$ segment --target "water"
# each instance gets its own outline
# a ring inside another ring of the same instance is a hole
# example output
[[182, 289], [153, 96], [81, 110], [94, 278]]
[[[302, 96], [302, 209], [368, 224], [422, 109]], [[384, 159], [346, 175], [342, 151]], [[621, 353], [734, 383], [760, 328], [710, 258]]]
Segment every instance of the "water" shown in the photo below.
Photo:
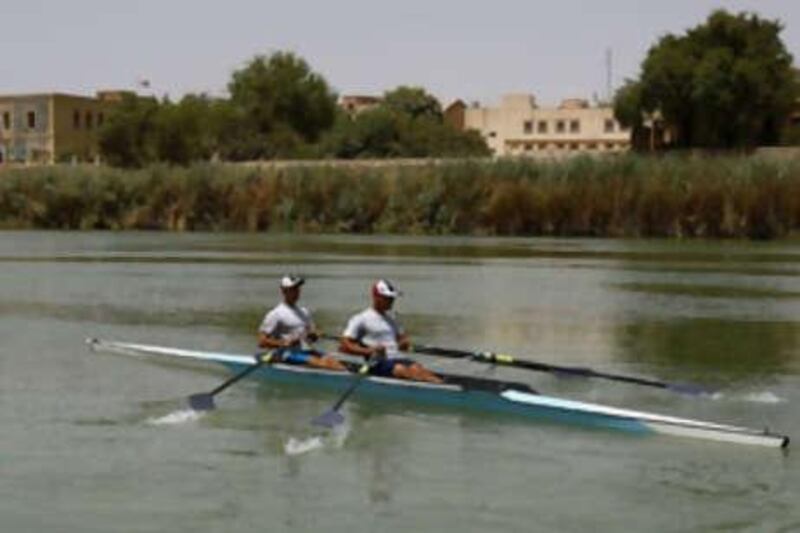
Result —
[[277, 278], [286, 271], [300, 272], [309, 278], [303, 297], [326, 332], [338, 333], [348, 316], [366, 305], [369, 282], [378, 276], [394, 279], [405, 294], [397, 309], [416, 342], [463, 348], [490, 349], [551, 362], [707, 385], [720, 390], [712, 397], [693, 398], [619, 383], [568, 379], [446, 360], [438, 367], [447, 371], [525, 380], [544, 392], [572, 398], [777, 430], [800, 440], [800, 282], [800, 247], [795, 243], [754, 243], [365, 237], [4, 232], [0, 234], [0, 522], [1, 531], [115, 532], [186, 531], [588, 531], [800, 531], [800, 464], [796, 453], [666, 437], [647, 438], [447, 410], [388, 404], [355, 396], [344, 408], [350, 426], [339, 435], [322, 435], [308, 423], [332, 404], [332, 394], [242, 382], [218, 396], [218, 410], [201, 416], [186, 411], [185, 396], [211, 389], [227, 376], [217, 369], [94, 353], [82, 341], [93, 337], [242, 353], [254, 351], [254, 332], [266, 308], [275, 302]]

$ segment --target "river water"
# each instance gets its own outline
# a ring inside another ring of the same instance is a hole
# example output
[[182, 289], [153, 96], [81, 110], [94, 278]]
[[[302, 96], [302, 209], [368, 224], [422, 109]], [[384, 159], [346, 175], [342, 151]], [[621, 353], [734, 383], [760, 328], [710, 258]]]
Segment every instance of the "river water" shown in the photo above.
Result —
[[800, 438], [800, 244], [776, 243], [250, 235], [209, 234], [1, 232], [0, 245], [0, 530], [4, 532], [359, 531], [800, 531], [800, 461], [797, 453], [663, 436], [644, 437], [451, 410], [383, 403], [356, 395], [344, 408], [349, 426], [337, 435], [318, 435], [308, 424], [333, 401], [331, 393], [245, 381], [219, 395], [217, 411], [197, 418], [185, 410], [185, 395], [213, 388], [227, 376], [219, 369], [91, 352], [83, 342], [90, 337], [239, 353], [253, 353], [255, 330], [265, 310], [277, 301], [276, 281], [283, 272], [300, 272], [309, 279], [302, 298], [325, 331], [337, 334], [349, 315], [366, 306], [369, 283], [378, 276], [392, 278], [405, 294], [398, 304], [400, 318], [416, 342], [459, 348], [502, 351], [537, 360], [704, 385], [720, 391], [712, 396], [695, 397], [607, 381], [575, 379], [424, 358], [427, 365], [450, 372], [522, 380], [547, 394], [769, 429]]

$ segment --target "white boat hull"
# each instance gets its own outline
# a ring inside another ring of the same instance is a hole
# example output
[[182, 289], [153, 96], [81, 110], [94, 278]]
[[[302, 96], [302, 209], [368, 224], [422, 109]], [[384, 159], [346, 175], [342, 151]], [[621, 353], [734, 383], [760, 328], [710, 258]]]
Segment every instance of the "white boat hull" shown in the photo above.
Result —
[[[784, 448], [789, 444], [789, 437], [767, 431], [657, 414], [553, 397], [538, 394], [524, 384], [459, 376], [445, 376], [447, 382], [441, 385], [370, 376], [359, 390], [359, 394], [381, 395], [415, 401], [522, 415], [531, 418], [544, 419], [619, 430], [639, 434], [653, 433], [765, 447]], [[198, 351], [139, 344], [87, 339], [93, 349], [139, 356], [151, 356], [218, 363], [238, 372], [255, 363], [252, 356]], [[353, 377], [348, 373], [276, 363], [261, 368], [253, 374], [268, 380], [296, 383], [341, 390]]]

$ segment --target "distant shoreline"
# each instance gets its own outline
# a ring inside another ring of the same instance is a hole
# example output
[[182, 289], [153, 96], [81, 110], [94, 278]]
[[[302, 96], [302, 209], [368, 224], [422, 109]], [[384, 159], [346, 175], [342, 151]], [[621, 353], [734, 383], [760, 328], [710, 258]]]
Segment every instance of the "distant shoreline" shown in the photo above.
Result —
[[800, 225], [800, 159], [789, 157], [743, 156], [663, 156], [658, 158], [630, 155], [605, 158], [580, 157], [558, 161], [505, 160], [444, 160], [309, 161], [232, 164], [200, 164], [187, 168], [158, 165], [132, 171], [93, 165], [8, 168], [0, 170], [0, 229], [85, 229], [193, 231], [260, 231], [315, 233], [375, 233], [425, 235], [478, 235], [776, 239], [792, 235]]

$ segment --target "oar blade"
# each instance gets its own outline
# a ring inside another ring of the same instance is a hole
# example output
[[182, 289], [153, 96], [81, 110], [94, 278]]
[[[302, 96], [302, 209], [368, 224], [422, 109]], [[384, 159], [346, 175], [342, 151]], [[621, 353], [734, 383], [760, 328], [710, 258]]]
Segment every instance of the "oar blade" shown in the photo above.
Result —
[[209, 411], [215, 409], [216, 405], [215, 404], [213, 395], [209, 393], [197, 393], [189, 396], [188, 401], [190, 407], [196, 411]]
[[344, 423], [345, 417], [337, 411], [333, 410], [329, 410], [312, 420], [312, 425], [332, 429]]

